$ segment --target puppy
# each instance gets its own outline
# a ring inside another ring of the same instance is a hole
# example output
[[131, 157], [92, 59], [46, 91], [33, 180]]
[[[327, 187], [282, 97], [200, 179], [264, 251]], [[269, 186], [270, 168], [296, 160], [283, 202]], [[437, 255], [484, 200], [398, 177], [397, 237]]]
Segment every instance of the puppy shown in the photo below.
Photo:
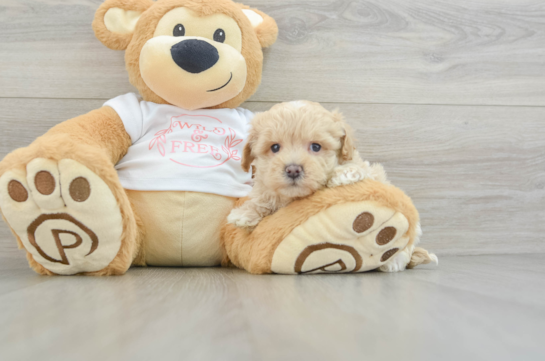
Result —
[[277, 104], [266, 112], [258, 114], [254, 117], [248, 140], [243, 152], [242, 167], [246, 172], [250, 171], [252, 163], [255, 167], [254, 184], [248, 200], [240, 207], [232, 210], [227, 221], [241, 228], [253, 228], [266, 216], [296, 200], [308, 196], [325, 187], [332, 187], [354, 183], [366, 178], [373, 179], [388, 183], [383, 166], [362, 161], [354, 145], [354, 140], [351, 128], [345, 122], [342, 115], [336, 111], [330, 112], [317, 103], [304, 101]]

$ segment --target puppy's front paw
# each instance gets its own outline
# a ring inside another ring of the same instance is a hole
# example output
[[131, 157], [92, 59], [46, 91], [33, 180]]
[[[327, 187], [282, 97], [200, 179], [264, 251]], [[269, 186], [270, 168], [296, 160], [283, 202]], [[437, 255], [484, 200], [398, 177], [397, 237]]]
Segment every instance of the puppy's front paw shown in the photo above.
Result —
[[261, 221], [261, 217], [255, 213], [251, 213], [241, 208], [237, 208], [232, 210], [227, 219], [228, 223], [235, 225], [236, 227], [250, 229], [254, 228]]
[[342, 166], [338, 167], [333, 171], [333, 175], [327, 184], [327, 187], [331, 188], [343, 185], [347, 185], [355, 183], [362, 180], [366, 178], [367, 174], [366, 170], [362, 167], [357, 165], [351, 165], [349, 166]]

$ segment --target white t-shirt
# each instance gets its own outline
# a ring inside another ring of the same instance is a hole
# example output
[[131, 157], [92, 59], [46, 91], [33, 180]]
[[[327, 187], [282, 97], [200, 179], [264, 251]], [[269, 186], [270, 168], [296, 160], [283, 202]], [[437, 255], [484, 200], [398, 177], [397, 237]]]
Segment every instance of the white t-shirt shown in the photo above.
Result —
[[251, 174], [243, 171], [241, 167], [241, 158], [244, 142], [248, 132], [253, 113], [243, 108], [188, 111], [171, 105], [165, 105], [144, 101], [132, 92], [107, 101], [104, 105], [111, 107], [118, 113], [132, 141], [132, 145], [125, 156], [116, 166], [120, 181], [124, 188], [136, 190], [155, 191], [179, 190], [212, 193], [232, 197], [245, 197], [251, 189]]

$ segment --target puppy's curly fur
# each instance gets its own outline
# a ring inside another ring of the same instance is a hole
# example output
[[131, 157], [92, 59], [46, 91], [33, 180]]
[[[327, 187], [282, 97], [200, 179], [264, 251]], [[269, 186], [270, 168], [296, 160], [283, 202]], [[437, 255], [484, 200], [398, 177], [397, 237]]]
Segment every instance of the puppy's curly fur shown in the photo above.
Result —
[[246, 146], [243, 153], [242, 166], [245, 171], [249, 171], [253, 163], [255, 167], [254, 186], [247, 201], [240, 207], [233, 210], [228, 217], [228, 222], [242, 228], [253, 228], [264, 218], [297, 199], [308, 196], [322, 188], [351, 184], [366, 178], [388, 183], [384, 169], [381, 165], [363, 161], [355, 148], [352, 130], [338, 111], [330, 112], [317, 103], [306, 101], [296, 101], [276, 105], [268, 111], [255, 116]]

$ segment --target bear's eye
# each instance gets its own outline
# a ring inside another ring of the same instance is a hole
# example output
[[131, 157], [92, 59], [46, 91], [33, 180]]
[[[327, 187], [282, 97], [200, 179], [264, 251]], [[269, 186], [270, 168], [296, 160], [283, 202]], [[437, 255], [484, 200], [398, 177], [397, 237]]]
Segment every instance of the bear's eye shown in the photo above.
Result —
[[222, 29], [217, 29], [214, 34], [213, 39], [214, 41], [222, 43], [225, 41], [225, 36], [226, 38], [225, 31]]
[[321, 149], [321, 145], [317, 143], [312, 143], [311, 146], [311, 150], [314, 152], [319, 152]]
[[274, 144], [271, 146], [271, 150], [274, 154], [275, 153], [279, 152], [280, 148], [280, 145], [278, 144]]
[[177, 37], [180, 36], [184, 36], [185, 34], [185, 27], [181, 24], [177, 24], [174, 28], [173, 32], [173, 36]]

